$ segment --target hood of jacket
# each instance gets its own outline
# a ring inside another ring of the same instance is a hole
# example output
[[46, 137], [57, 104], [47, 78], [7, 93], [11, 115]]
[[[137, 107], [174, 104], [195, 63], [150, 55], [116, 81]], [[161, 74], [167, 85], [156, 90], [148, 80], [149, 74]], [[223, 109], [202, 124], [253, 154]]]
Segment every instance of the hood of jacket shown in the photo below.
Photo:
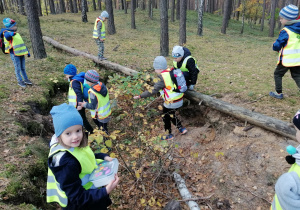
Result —
[[91, 89], [97, 93], [101, 94], [103, 97], [107, 97], [106, 96], [108, 93], [108, 91], [106, 87], [102, 82], [98, 82], [98, 83], [92, 86]]
[[70, 79], [75, 80], [77, 80], [83, 84], [84, 82], [84, 80], [85, 72], [81, 72], [77, 74]]
[[300, 22], [297, 22], [291, 25], [286, 25], [285, 27], [298, 34], [300, 34]]
[[183, 60], [187, 57], [191, 55], [191, 53], [189, 49], [185, 47], [183, 47], [184, 53], [184, 55], [182, 60]]

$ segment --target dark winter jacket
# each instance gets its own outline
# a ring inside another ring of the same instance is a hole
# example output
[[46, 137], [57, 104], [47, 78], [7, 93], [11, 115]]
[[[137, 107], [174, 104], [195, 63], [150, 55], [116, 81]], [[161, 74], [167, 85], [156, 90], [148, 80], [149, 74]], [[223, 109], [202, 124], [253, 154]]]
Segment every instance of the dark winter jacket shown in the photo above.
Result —
[[[56, 178], [57, 182], [59, 182], [61, 188], [66, 194], [68, 198], [68, 206], [62, 209], [73, 210], [106, 210], [111, 203], [111, 201], [105, 187], [98, 189], [93, 189], [85, 190], [81, 184], [81, 179], [78, 177], [81, 172], [81, 167], [79, 161], [72, 155], [68, 152], [65, 152], [62, 156], [59, 161], [59, 165], [54, 167], [52, 165], [52, 158], [48, 158], [48, 165], [51, 170]], [[107, 154], [99, 153], [95, 155], [96, 159], [104, 159]]]
[[[195, 63], [195, 60], [193, 58], [189, 58], [187, 61], [186, 67], [189, 71], [189, 81], [187, 81], [188, 85], [194, 85], [196, 84], [199, 71]], [[185, 58], [191, 55], [191, 53], [188, 48], [183, 47], [184, 53], [184, 55], [181, 61], [179, 62], [177, 62], [177, 67], [180, 68], [181, 68], [183, 62]]]
[[[288, 41], [289, 37], [288, 33], [284, 30], [281, 30], [278, 38], [273, 44], [273, 50], [275, 51], [279, 51], [287, 45], [287, 41]], [[285, 27], [294, 32], [298, 34], [300, 34], [300, 20], [294, 20], [296, 21], [289, 21], [286, 26]], [[294, 23], [289, 25], [288, 25], [289, 23], [290, 22]], [[282, 60], [282, 58], [279, 59]]]

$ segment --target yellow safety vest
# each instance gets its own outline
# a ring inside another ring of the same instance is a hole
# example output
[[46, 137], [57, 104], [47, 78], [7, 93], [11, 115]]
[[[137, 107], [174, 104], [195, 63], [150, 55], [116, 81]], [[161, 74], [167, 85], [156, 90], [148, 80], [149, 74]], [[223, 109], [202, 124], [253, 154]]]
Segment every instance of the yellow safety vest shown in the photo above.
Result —
[[96, 110], [90, 110], [92, 119], [93, 118], [104, 119], [111, 115], [111, 110], [109, 98], [109, 94], [107, 93], [108, 94], [104, 97], [99, 93], [96, 92], [90, 88], [88, 92], [89, 94], [89, 102], [91, 101], [90, 96], [91, 91], [96, 97], [98, 101], [98, 106]]
[[169, 103], [173, 103], [173, 101], [176, 101], [182, 98], [184, 94], [178, 92], [172, 91], [177, 88], [175, 83], [172, 81], [170, 73], [171, 70], [169, 69], [166, 70], [162, 71], [161, 75], [163, 79], [165, 84], [165, 88], [164, 89], [160, 91], [160, 93], [164, 100], [165, 101]]
[[12, 37], [12, 41], [9, 42], [4, 36], [5, 52], [5, 53], [9, 53], [10, 49], [13, 48], [14, 55], [16, 56], [20, 56], [27, 55], [29, 53], [27, 47], [26, 47], [22, 38], [19, 33], [17, 33]]
[[282, 56], [282, 65], [286, 67], [300, 66], [300, 34], [295, 33], [288, 29], [288, 28], [285, 27], [281, 30], [285, 30], [288, 33], [289, 37], [287, 44], [284, 48], [282, 48], [279, 54], [277, 65], [280, 61], [280, 57]]
[[[270, 210], [283, 210], [279, 202], [277, 195], [275, 194], [274, 198], [271, 205]], [[288, 172], [296, 172], [298, 175], [300, 179], [300, 166], [296, 163], [294, 163], [291, 167]]]
[[[184, 60], [181, 67], [180, 68], [181, 71], [184, 72], [189, 72], [189, 71], [186, 67], [187, 62], [189, 58], [193, 58], [195, 61], [196, 68], [198, 68], [196, 59], [195, 58], [191, 56], [187, 56]], [[178, 69], [177, 64], [176, 60], [175, 62], [174, 60], [173, 63], [174, 68]]]
[[[93, 38], [98, 39], [100, 37], [101, 39], [105, 40], [106, 36], [105, 31], [105, 25], [103, 21], [104, 20], [99, 19], [101, 18], [96, 18], [96, 20], [94, 26], [93, 34]], [[99, 35], [97, 31], [97, 25], [100, 20], [102, 24], [102, 25], [100, 33], [101, 33], [100, 36]]]
[[[77, 100], [77, 96], [73, 88], [72, 87], [72, 82], [75, 80], [72, 80], [69, 85], [68, 97], [69, 105], [71, 105], [75, 107], [76, 109], [77, 107], [78, 102]], [[81, 88], [82, 94], [83, 92], [83, 86], [81, 82], [80, 81]]]
[[[89, 145], [83, 148], [79, 148], [79, 147], [67, 149], [57, 143], [51, 146], [50, 152], [48, 158], [52, 157], [59, 152], [64, 151], [68, 152], [76, 158], [79, 162], [81, 166], [81, 173], [78, 175], [82, 182], [82, 185], [86, 190], [91, 189], [96, 189], [92, 182], [89, 181], [89, 177], [92, 172], [99, 166], [96, 165], [104, 161], [96, 158], [95, 160], [95, 156]], [[62, 207], [66, 207], [68, 203], [68, 198], [65, 193], [60, 187], [60, 184], [57, 182], [55, 177], [50, 168], [48, 167], [47, 191], [47, 203], [55, 202], [59, 203]]]

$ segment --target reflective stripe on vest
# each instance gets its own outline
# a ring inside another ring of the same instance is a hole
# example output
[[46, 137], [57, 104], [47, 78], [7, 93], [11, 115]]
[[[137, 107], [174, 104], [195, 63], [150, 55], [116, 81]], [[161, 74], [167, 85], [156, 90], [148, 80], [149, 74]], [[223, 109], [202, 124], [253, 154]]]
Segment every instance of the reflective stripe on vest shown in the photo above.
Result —
[[285, 30], [288, 34], [289, 38], [285, 47], [280, 51], [278, 59], [278, 63], [280, 62], [280, 58], [282, 55], [282, 65], [286, 67], [300, 66], [300, 34], [295, 33], [288, 29], [288, 28], [285, 27], [281, 30]]
[[[275, 194], [274, 198], [272, 202], [270, 210], [282, 210], [282, 208], [280, 204], [279, 200], [276, 194]], [[300, 166], [296, 163], [294, 163], [291, 167], [288, 172], [296, 172], [298, 175], [300, 179]]]
[[165, 101], [172, 103], [174, 101], [178, 100], [183, 97], [184, 94], [182, 93], [172, 91], [176, 88], [176, 86], [172, 80], [171, 77], [170, 73], [170, 69], [169, 69], [162, 71], [161, 75], [163, 79], [165, 84], [165, 88], [164, 89], [160, 91], [160, 93]]
[[[77, 96], [73, 88], [72, 87], [72, 82], [75, 80], [72, 80], [69, 85], [68, 97], [69, 105], [71, 105], [75, 107], [76, 109], [77, 105]], [[83, 86], [81, 82], [80, 81], [81, 88], [82, 94], [83, 92]]]
[[[94, 25], [93, 36], [93, 38], [100, 38], [104, 40], [105, 40], [106, 36], [105, 31], [105, 25], [103, 21], [99, 18], [97, 18]], [[100, 20], [102, 24], [102, 25], [100, 33], [101, 33], [99, 37], [99, 35], [97, 31], [97, 25]]]
[[91, 117], [94, 118], [104, 119], [111, 115], [111, 111], [109, 97], [109, 96], [108, 92], [107, 94], [104, 98], [100, 93], [98, 93], [91, 89], [90, 88], [88, 92], [89, 94], [89, 102], [91, 101], [90, 96], [91, 91], [96, 97], [98, 102], [98, 106], [96, 110], [90, 110], [91, 114]]
[[[191, 56], [187, 56], [184, 60], [181, 67], [180, 68], [182, 72], [188, 72], [189, 71], [186, 67], [187, 62], [189, 58], [193, 58], [195, 62], [196, 68], [198, 69], [197, 63], [196, 59]], [[178, 69], [177, 64], [176, 60], [175, 62], [174, 60], [173, 63], [174, 68]]]
[[[79, 161], [81, 168], [81, 172], [79, 175], [80, 180], [81, 178], [82, 185], [86, 190], [89, 189], [96, 189], [92, 182], [89, 181], [89, 177], [92, 172], [97, 168], [97, 164], [103, 161], [101, 160], [95, 159], [95, 156], [93, 152], [89, 146], [83, 148], [79, 148], [79, 147], [67, 149], [65, 148], [59, 144], [53, 144], [50, 150], [50, 151], [48, 159], [49, 158], [53, 156], [57, 153], [63, 151], [69, 152], [72, 155]], [[60, 188], [60, 184], [57, 182], [55, 177], [50, 168], [48, 168], [47, 191], [47, 201], [48, 203], [53, 202], [58, 202], [62, 207], [66, 207], [68, 203], [68, 199], [64, 191]]]
[[12, 47], [14, 51], [14, 55], [19, 56], [27, 55], [28, 54], [28, 50], [24, 43], [24, 42], [22, 38], [19, 33], [17, 33], [13, 36], [12, 41]]

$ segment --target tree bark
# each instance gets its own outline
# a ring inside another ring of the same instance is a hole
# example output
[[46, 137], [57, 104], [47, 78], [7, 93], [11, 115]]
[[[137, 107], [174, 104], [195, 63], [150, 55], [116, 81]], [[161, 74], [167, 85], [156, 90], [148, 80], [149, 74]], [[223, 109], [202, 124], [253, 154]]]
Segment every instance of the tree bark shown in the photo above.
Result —
[[134, 2], [135, 1], [131, 0], [131, 27], [132, 29], [136, 29], [135, 20], [135, 11], [134, 6], [135, 8]]
[[[273, 132], [289, 138], [295, 140], [297, 140], [295, 136], [296, 132], [295, 128], [290, 124], [286, 122], [267, 116], [261, 114], [256, 112], [253, 112], [244, 108], [236, 106], [231, 104], [214, 98], [210, 96], [199, 93], [195, 91], [186, 91], [184, 95], [188, 99], [193, 101], [204, 105], [212, 108], [241, 120], [246, 121], [252, 124]], [[64, 45], [48, 37], [43, 36], [43, 40], [57, 48], [78, 56], [83, 56], [92, 60], [96, 63], [100, 64], [104, 68], [112, 70], [123, 73], [126, 75], [132, 76], [138, 73], [138, 72], [134, 70], [109, 61], [99, 61], [97, 56], [92, 55]]]
[[186, 0], [180, 0], [180, 21], [179, 38], [179, 45], [184, 45], [186, 42], [186, 10], [187, 4]]
[[101, 0], [98, 0], [98, 7], [101, 12], [102, 9]]
[[0, 0], [0, 14], [3, 14], [4, 13], [4, 9], [3, 2]]
[[48, 15], [48, 9], [47, 0], [44, 0], [45, 7], [46, 13], [47, 17]]
[[266, 0], [263, 0], [263, 8], [261, 22], [261, 26], [260, 31], [263, 31], [264, 29], [264, 22], [265, 18], [266, 6]]
[[197, 35], [202, 36], [203, 36], [203, 12], [204, 0], [199, 0], [198, 11], [198, 26]]
[[65, 1], [63, 0], [59, 0], [61, 13], [65, 13], [66, 11], [65, 5]]
[[[237, 20], [239, 20], [240, 12], [241, 11], [236, 11], [235, 18]], [[241, 4], [241, 0], [238, 0], [237, 7], [238, 8], [239, 8]]]
[[42, 37], [42, 32], [40, 26], [40, 22], [38, 14], [38, 7], [35, 1], [29, 0], [25, 0], [25, 3], [27, 14], [28, 23], [33, 52], [34, 56], [34, 58], [39, 59], [46, 58], [47, 56], [45, 49], [44, 44]]
[[93, 6], [94, 11], [96, 11], [97, 7], [96, 9], [96, 1], [94, 0], [92, 0]]
[[128, 1], [124, 0], [124, 13], [127, 14], [127, 2]]
[[148, 0], [148, 15], [151, 20], [153, 19], [153, 0]]
[[23, 0], [18, 0], [18, 2], [19, 14], [24, 15], [25, 15], [24, 4]]
[[50, 14], [55, 14], [55, 8], [54, 1], [53, 0], [49, 0], [50, 12]]
[[275, 15], [277, 0], [272, 0], [271, 3], [272, 1], [271, 8], [271, 15], [270, 22], [269, 33], [269, 37], [274, 37], [275, 21]]
[[69, 1], [70, 12], [73, 13], [74, 13], [73, 3], [72, 0], [66, 0]]
[[180, 18], [180, 1], [182, 0], [177, 0], [176, 9], [176, 20], [179, 20]]
[[175, 20], [175, 0], [171, 0], [171, 21], [174, 22]]
[[227, 28], [230, 16], [231, 8], [231, 4], [232, 0], [225, 0], [224, 7], [223, 21], [222, 24], [221, 33], [226, 34], [226, 28]]
[[82, 10], [81, 8], [82, 18], [82, 22], [88, 22], [87, 13], [87, 0], [81, 0], [81, 6]]
[[77, 0], [73, 0], [73, 9], [74, 13], [78, 13], [78, 9]]
[[168, 56], [169, 54], [169, 41], [168, 24], [168, 14], [167, 1], [169, 0], [160, 0], [160, 20], [161, 24], [160, 45], [160, 55], [164, 56]]
[[109, 16], [107, 26], [107, 30], [108, 34], [110, 34], [111, 35], [116, 33], [116, 31], [114, 21], [114, 17], [113, 8], [112, 1], [110, 0], [106, 0], [105, 2], [106, 8], [107, 13], [108, 11]]
[[246, 9], [246, 2], [245, 1], [247, 0], [242, 0], [243, 7], [242, 12], [242, 23], [241, 34], [243, 34], [244, 28], [245, 13]]

